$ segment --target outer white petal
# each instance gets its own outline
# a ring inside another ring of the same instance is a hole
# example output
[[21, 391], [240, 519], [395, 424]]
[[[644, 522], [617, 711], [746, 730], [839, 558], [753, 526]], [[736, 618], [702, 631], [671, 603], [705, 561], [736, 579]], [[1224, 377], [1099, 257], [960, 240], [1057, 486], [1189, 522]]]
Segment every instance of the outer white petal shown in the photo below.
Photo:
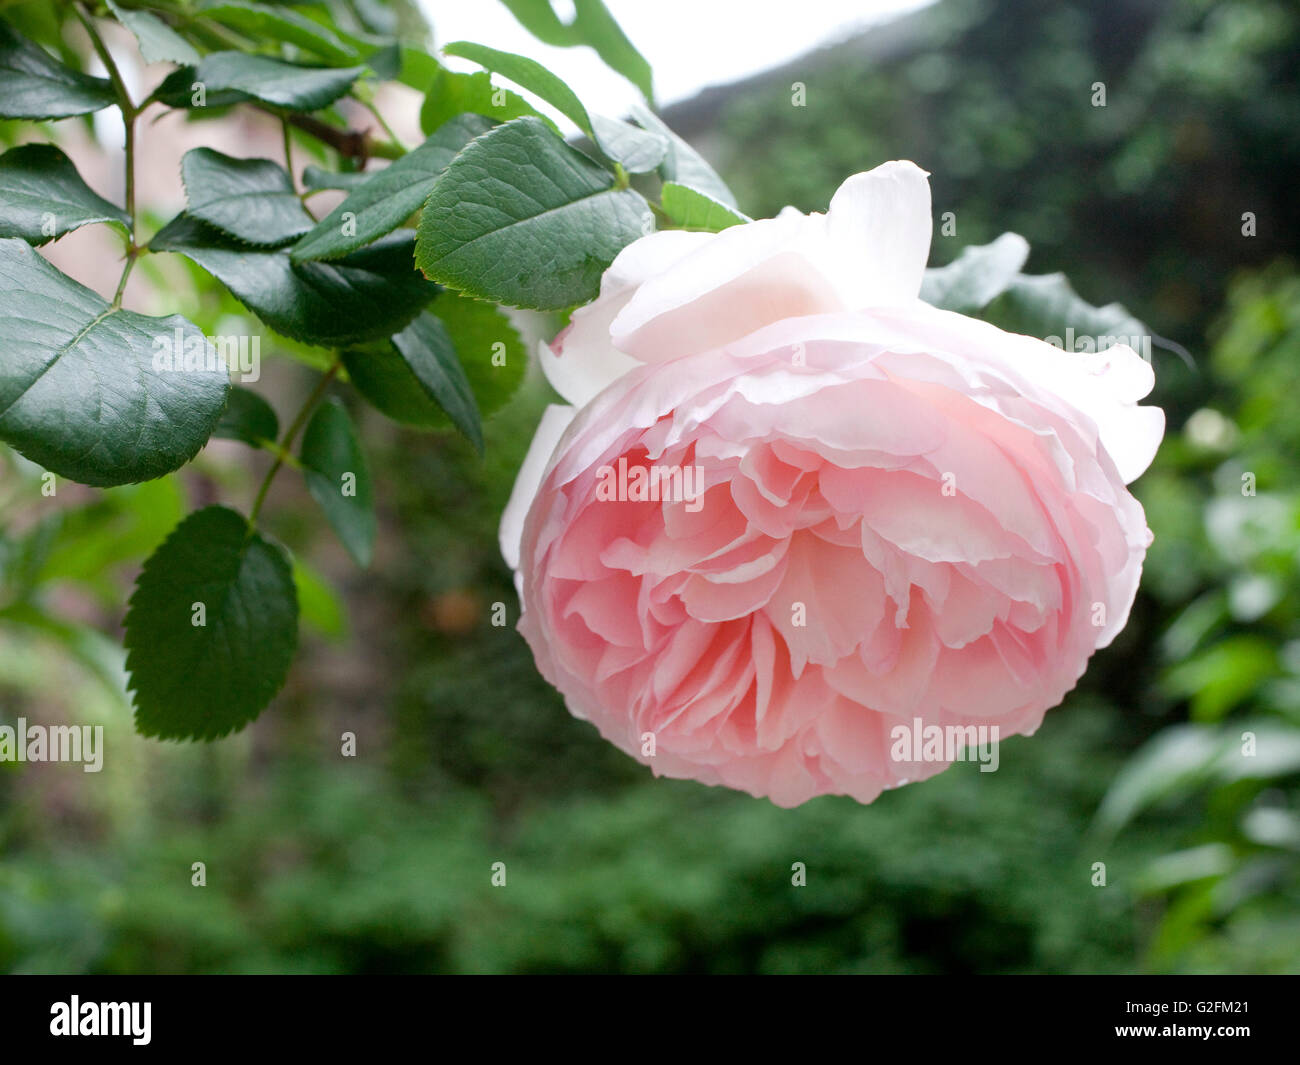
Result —
[[854, 309], [907, 302], [918, 297], [932, 238], [931, 196], [927, 173], [910, 161], [891, 161], [847, 179], [832, 198], [827, 215], [828, 250], [836, 262], [827, 272], [839, 286], [846, 305]]
[[517, 477], [509, 500], [503, 512], [499, 532], [499, 542], [503, 557], [509, 566], [517, 572], [520, 562], [520, 545], [525, 521], [533, 500], [539, 488], [552, 455], [559, 440], [577, 413], [577, 408], [563, 405], [551, 405], [546, 408]]
[[[631, 370], [643, 364], [614, 348], [606, 341], [602, 347], [599, 343], [576, 342], [562, 335], [557, 341], [563, 343], [563, 355], [557, 355], [552, 345], [541, 342], [537, 347], [539, 363], [546, 378], [557, 393], [574, 406], [583, 406], [607, 386]], [[600, 316], [604, 319], [605, 333], [608, 337], [608, 322], [617, 311], [617, 307], [601, 308]], [[616, 302], [620, 305], [627, 300], [625, 296]]]
[[651, 234], [634, 242], [621, 252], [602, 277], [600, 296], [590, 304], [575, 311], [567, 328], [539, 352], [540, 365], [552, 387], [573, 405], [582, 406], [617, 378], [640, 364], [613, 346], [610, 337], [611, 323], [644, 281], [667, 270], [689, 253], [712, 240], [715, 234], [680, 231], [666, 231]]
[[728, 228], [665, 273], [642, 284], [610, 323], [613, 345], [644, 362], [662, 362], [725, 344], [783, 318], [906, 303], [918, 297], [931, 237], [930, 194], [926, 172], [909, 162], [894, 161], [848, 179], [835, 194], [828, 214], [805, 215], [790, 207], [775, 217]]
[[642, 284], [611, 324], [611, 339], [617, 347], [643, 362], [663, 362], [722, 345], [781, 318], [842, 309], [835, 284], [821, 267], [827, 263], [824, 216], [786, 210], [774, 219], [763, 219], [726, 229], [665, 273]]
[[620, 252], [602, 277], [601, 298], [639, 285], [668, 269], [690, 253], [716, 240], [718, 234], [683, 230], [666, 230], [652, 233], [635, 241]]

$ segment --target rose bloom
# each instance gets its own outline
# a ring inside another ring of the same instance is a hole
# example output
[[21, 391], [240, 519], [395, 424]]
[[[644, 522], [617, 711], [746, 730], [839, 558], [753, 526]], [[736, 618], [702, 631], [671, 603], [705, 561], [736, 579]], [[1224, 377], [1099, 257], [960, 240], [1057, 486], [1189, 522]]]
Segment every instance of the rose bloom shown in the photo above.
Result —
[[571, 712], [658, 774], [733, 787], [790, 807], [822, 794], [847, 794], [861, 801], [947, 768], [953, 753], [896, 746], [894, 736], [937, 727], [989, 726], [999, 735], [1031, 734], [1125, 624], [1151, 537], [1142, 508], [1124, 486], [1148, 467], [1164, 431], [1163, 412], [1136, 403], [1154, 387], [1151, 367], [1127, 346], [1083, 356], [931, 306], [918, 298], [932, 231], [928, 175], [909, 162], [892, 162], [845, 181], [824, 215], [793, 210], [713, 234], [666, 230], [626, 247], [608, 270], [594, 300], [540, 356], [553, 387], [572, 405], [548, 407], [502, 520], [502, 550], [516, 573], [523, 609], [519, 626], [544, 676], [562, 693]]

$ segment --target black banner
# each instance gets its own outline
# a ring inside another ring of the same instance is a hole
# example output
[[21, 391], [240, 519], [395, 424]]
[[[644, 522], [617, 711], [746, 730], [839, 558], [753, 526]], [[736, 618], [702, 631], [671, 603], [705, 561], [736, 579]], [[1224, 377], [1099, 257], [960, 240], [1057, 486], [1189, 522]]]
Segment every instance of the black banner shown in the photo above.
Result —
[[1297, 980], [1284, 977], [862, 977], [836, 992], [780, 979], [715, 993], [657, 988], [617, 989], [614, 980], [578, 977], [469, 983], [434, 977], [8, 977], [0, 997], [5, 1049], [96, 1053], [112, 1045], [134, 1052], [287, 1048], [339, 1052], [387, 1047], [396, 1039], [451, 1050], [451, 1036], [480, 1038], [489, 1057], [516, 1040], [539, 1051], [559, 1040], [576, 1048], [610, 1038], [611, 1026], [622, 1027], [640, 1049], [677, 1055], [685, 1045], [726, 1047], [729, 1053], [757, 1042], [767, 1056], [786, 1049], [821, 1054], [830, 1039], [867, 1057], [883, 1038], [929, 1057], [935, 1051], [995, 1042], [999, 1049], [1043, 1051], [1109, 1049], [1131, 1044], [1134, 1053], [1185, 1052], [1198, 1045], [1217, 1055], [1278, 1050], [1293, 1045]]

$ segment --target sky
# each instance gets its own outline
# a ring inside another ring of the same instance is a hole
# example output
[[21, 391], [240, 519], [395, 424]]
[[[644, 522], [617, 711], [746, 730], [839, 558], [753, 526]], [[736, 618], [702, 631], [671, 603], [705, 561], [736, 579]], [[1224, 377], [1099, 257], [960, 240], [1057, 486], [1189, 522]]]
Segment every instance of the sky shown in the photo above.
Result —
[[[866, 26], [924, 6], [929, 0], [606, 0], [607, 7], [653, 68], [657, 103], [662, 107], [691, 97], [709, 85], [729, 83], [777, 66], [815, 48], [839, 40]], [[466, 39], [531, 56], [560, 76], [591, 109], [607, 115], [622, 116], [639, 96], [634, 86], [607, 68], [590, 48], [552, 48], [535, 40], [498, 0], [420, 0], [434, 27], [437, 45]], [[552, 0], [555, 11], [566, 21], [572, 18], [572, 0]], [[449, 68], [468, 71], [480, 69], [465, 60], [447, 58]]]

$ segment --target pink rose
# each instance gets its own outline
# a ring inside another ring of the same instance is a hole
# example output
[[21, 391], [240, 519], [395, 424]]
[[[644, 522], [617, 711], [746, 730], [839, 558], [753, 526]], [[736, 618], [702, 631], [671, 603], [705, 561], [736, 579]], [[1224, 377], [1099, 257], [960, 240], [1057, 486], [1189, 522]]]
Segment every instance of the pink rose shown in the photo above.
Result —
[[547, 409], [502, 521], [502, 549], [516, 573], [523, 606], [520, 627], [544, 676], [562, 692], [571, 711], [656, 773], [734, 787], [790, 807], [820, 794], [847, 794], [867, 803], [885, 789], [932, 775], [950, 764], [955, 749], [927, 743], [935, 735], [976, 737], [970, 726], [997, 727], [990, 735], [1031, 734], [1127, 621], [1150, 536], [1141, 506], [1124, 487], [1150, 463], [1163, 433], [1163, 412], [1136, 404], [1154, 386], [1150, 366], [1126, 346], [1082, 356], [922, 303], [918, 297], [932, 230], [927, 175], [909, 162], [891, 162], [843, 183], [825, 215], [794, 211], [713, 234], [663, 231], [629, 245], [607, 271], [599, 296], [541, 356], [550, 381], [573, 406]]

